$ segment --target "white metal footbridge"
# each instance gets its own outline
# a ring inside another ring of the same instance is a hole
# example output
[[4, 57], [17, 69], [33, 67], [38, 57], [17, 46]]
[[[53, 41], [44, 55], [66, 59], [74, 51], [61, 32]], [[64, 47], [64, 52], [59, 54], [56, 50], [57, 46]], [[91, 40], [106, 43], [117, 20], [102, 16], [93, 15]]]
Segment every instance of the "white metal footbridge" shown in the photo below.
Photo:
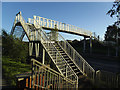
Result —
[[[11, 34], [15, 35], [18, 30], [18, 26], [22, 27], [22, 31], [20, 32], [19, 33], [19, 38], [22, 40], [24, 36], [25, 35], [26, 35], [29, 41], [29, 55], [32, 56], [39, 57], [41, 52], [40, 53], [40, 48], [42, 45], [42, 62], [44, 65], [45, 59], [45, 52], [47, 53], [57, 68], [60, 74], [60, 77], [62, 78], [66, 78], [63, 80], [64, 79], [57, 79], [59, 77], [55, 76], [56, 74], [53, 74], [53, 76], [62, 83], [63, 86], [66, 81], [68, 83], [66, 88], [78, 88], [78, 77], [79, 75], [83, 75], [87, 76], [93, 80], [94, 82], [95, 76], [95, 71], [80, 54], [58, 33], [58, 31], [63, 32], [80, 35], [82, 36], [91, 38], [92, 36], [92, 32], [76, 27], [72, 25], [67, 24], [52, 20], [37, 16], [34, 16], [32, 20], [32, 18], [28, 18], [28, 22], [26, 23], [21, 14], [21, 12], [19, 12], [16, 16], [11, 32]], [[33, 66], [32, 75], [33, 77], [42, 74], [40, 73], [38, 67], [40, 68], [39, 64], [35, 64], [35, 62], [39, 63], [38, 61], [34, 61], [33, 59]], [[35, 86], [45, 88], [48, 86], [47, 82], [49, 81], [47, 77], [44, 82], [46, 82], [44, 86], [39, 85], [37, 81], [32, 81], [32, 86], [35, 87]], [[43, 29], [51, 30], [51, 32], [50, 33], [46, 33]], [[56, 81], [53, 82], [48, 83], [50, 84], [54, 84], [55, 86], [55, 82], [60, 83]], [[43, 75], [47, 75], [48, 74], [44, 71], [41, 72], [45, 74]], [[61, 80], [63, 81], [65, 82], [61, 82]], [[59, 84], [58, 87], [59, 88], [60, 88]], [[33, 83], [33, 82], [37, 82], [35, 83]], [[91, 47], [91, 44], [90, 45]]]

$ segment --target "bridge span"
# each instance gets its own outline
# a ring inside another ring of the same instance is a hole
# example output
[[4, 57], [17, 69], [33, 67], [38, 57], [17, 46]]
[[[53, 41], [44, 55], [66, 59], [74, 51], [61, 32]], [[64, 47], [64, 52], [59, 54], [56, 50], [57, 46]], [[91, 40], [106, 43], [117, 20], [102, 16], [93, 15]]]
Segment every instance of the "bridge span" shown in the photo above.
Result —
[[[33, 16], [34, 20], [36, 20], [39, 25], [44, 29], [49, 30], [56, 30], [56, 29], [61, 32], [64, 32], [77, 35], [83, 36], [87, 38], [92, 37], [92, 32], [91, 31], [80, 28], [73, 25], [68, 24], [53, 20], [38, 16]], [[30, 20], [32, 19], [28, 18], [28, 22], [37, 23], [35, 22]]]

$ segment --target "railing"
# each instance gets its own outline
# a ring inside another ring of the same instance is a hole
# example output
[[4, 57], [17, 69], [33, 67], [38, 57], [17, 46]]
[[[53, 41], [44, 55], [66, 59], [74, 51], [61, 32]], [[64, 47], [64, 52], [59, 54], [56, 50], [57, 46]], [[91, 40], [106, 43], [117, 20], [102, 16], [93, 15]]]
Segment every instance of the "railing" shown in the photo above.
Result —
[[54, 70], [47, 66], [42, 64], [36, 60], [34, 59], [32, 59], [32, 66], [33, 64], [32, 71], [32, 88], [36, 88], [34, 87], [39, 88], [50, 89], [51, 86], [51, 89], [68, 88], [66, 89], [77, 88], [76, 86], [77, 86], [76, 82], [73, 81], [67, 78]]
[[[28, 25], [26, 25], [26, 23], [22, 16], [20, 15], [22, 14], [17, 14], [15, 19], [14, 24], [12, 28], [13, 29], [14, 29], [16, 23], [20, 22], [24, 30], [27, 34], [28, 39], [30, 40], [30, 37], [31, 33], [30, 29]], [[12, 30], [11, 33], [12, 35], [14, 31]]]
[[[41, 39], [41, 43], [42, 43], [44, 47], [47, 51], [53, 60], [56, 65], [57, 65], [58, 60], [59, 60], [63, 63], [66, 64], [61, 68], [64, 68], [64, 70], [67, 66], [67, 69], [65, 70], [69, 71], [69, 74], [74, 74], [70, 77], [69, 78], [74, 81], [77, 80], [77, 75], [75, 73], [66, 61], [59, 52], [53, 44], [54, 43], [56, 42], [52, 41], [49, 39], [48, 38], [45, 33], [45, 32], [42, 31], [41, 34], [42, 35]], [[61, 73], [62, 75], [62, 71], [59, 69], [59, 70]], [[51, 56], [52, 54], [54, 56], [54, 60], [53, 57]], [[49, 50], [53, 50], [50, 52], [49, 51]], [[56, 67], [60, 68], [58, 66]], [[51, 48], [52, 48], [53, 49], [51, 49]], [[71, 71], [71, 72], [70, 73], [70, 71]], [[67, 73], [66, 72], [66, 74], [67, 74]]]
[[85, 75], [86, 75], [92, 79], [94, 79], [95, 70], [88, 64], [85, 60], [72, 46], [59, 34], [58, 35], [58, 39], [59, 43], [58, 41], [59, 44], [70, 57], [73, 62], [73, 64], [74, 62], [77, 67], [78, 65], [79, 70]]
[[[33, 23], [35, 27], [36, 25], [36, 28], [38, 28], [37, 32], [36, 30], [36, 35], [32, 35], [35, 36], [35, 37], [37, 41], [41, 41], [41, 42], [43, 46], [46, 50], [50, 56], [53, 61], [60, 72], [62, 75], [63, 73], [63, 71], [59, 69], [58, 65], [57, 64], [59, 59], [62, 63], [66, 64], [62, 67], [64, 70], [65, 74], [64, 74], [67, 78], [67, 75], [72, 75], [69, 77], [68, 78], [74, 81], [78, 81], [78, 77], [70, 66], [60, 53], [53, 44], [56, 42], [54, 41], [53, 41], [49, 38], [48, 37], [46, 33], [41, 29], [43, 28], [38, 27], [41, 25], [37, 26], [37, 24], [35, 23], [37, 23], [35, 19], [28, 18], [30, 19], [28, 21], [31, 25]], [[41, 38], [36, 38], [39, 36]], [[54, 55], [54, 59], [53, 57]], [[50, 50], [52, 51], [49, 51]]]
[[[95, 70], [81, 57], [83, 56], [80, 56], [78, 52], [61, 36], [59, 34], [58, 37], [60, 39], [57, 39], [61, 41], [58, 43], [62, 46], [66, 53], [67, 51], [68, 55], [72, 58], [73, 61], [74, 59], [73, 63], [74, 61], [77, 65], [75, 66], [79, 66], [79, 68], [83, 74], [84, 74], [93, 79], [94, 79]], [[80, 33], [82, 33], [83, 32], [80, 30], [74, 30], [76, 28], [71, 29], [67, 29], [69, 28], [65, 25], [66, 29], [62, 27], [64, 27], [65, 26], [60, 24], [62, 23], [59, 22], [44, 18], [38, 16], [34, 16], [34, 20], [36, 20], [36, 22], [35, 21], [32, 22], [36, 23], [37, 22], [39, 25], [44, 27], [51, 28], [55, 28], [55, 25], [57, 25], [57, 29], [59, 30], [63, 29], [64, 30], [68, 30], [72, 32], [73, 31]], [[81, 31], [81, 32], [78, 32], [80, 31]]]
[[[77, 67], [78, 65], [78, 67], [83, 74], [88, 76], [89, 77], [94, 80], [94, 77], [95, 71], [84, 59], [84, 57], [83, 59], [81, 55], [80, 57], [80, 54], [66, 41], [59, 33], [58, 35], [58, 39], [59, 43], [65, 51], [71, 58], [74, 64], [75, 63]], [[38, 23], [34, 21], [31, 21], [35, 23], [34, 24]]]
[[99, 70], [96, 72], [96, 83], [98, 83], [98, 85], [102, 85], [103, 86], [104, 84], [104, 87], [119, 88], [120, 88], [120, 74], [117, 74], [110, 72]]
[[81, 28], [71, 25], [60, 22], [53, 20], [45, 18], [38, 16], [34, 16], [34, 18], [39, 24], [41, 26], [45, 28], [51, 29], [55, 29], [55, 25], [56, 25], [58, 30], [63, 31], [76, 33], [82, 35], [88, 36], [92, 36], [92, 32], [91, 32], [87, 30], [85, 30]]

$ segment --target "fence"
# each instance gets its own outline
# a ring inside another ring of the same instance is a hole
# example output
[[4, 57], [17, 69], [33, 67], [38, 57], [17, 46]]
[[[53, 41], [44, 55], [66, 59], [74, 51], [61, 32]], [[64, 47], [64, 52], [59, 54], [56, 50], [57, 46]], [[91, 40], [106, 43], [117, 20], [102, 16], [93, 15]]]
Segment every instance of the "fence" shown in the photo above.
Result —
[[53, 88], [51, 89], [65, 88], [69, 88], [67, 89], [72, 88], [76, 88], [77, 84], [76, 82], [72, 81], [59, 73], [49, 67], [45, 65], [44, 65], [36, 60], [34, 59], [32, 59], [32, 66], [33, 64], [32, 71], [32, 88], [42, 88], [46, 89]]
[[115, 88], [120, 88], [120, 74], [117, 74], [110, 72], [99, 70], [96, 72], [96, 83], [97, 81], [98, 85], [102, 86], [101, 85], [104, 87]]

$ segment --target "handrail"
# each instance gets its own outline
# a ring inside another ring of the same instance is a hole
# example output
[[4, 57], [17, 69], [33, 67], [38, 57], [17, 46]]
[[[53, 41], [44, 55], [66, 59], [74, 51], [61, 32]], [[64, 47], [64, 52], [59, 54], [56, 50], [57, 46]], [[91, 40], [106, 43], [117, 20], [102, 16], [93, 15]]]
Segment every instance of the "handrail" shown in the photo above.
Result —
[[43, 64], [40, 62], [34, 59], [31, 59], [31, 61], [35, 62], [45, 67], [46, 68], [47, 68], [56, 74], [60, 75], [61, 76], [65, 78], [63, 79], [66, 79], [71, 82], [74, 82], [75, 84], [75, 81], [73, 81], [70, 79], [65, 77], [65, 76], [54, 70], [44, 64]]
[[[94, 74], [95, 72], [95, 71], [88, 63], [87, 61], [86, 63], [86, 60], [72, 47], [59, 33], [58, 38], [60, 38], [61, 41], [63, 41], [64, 45], [62, 45], [62, 42], [60, 45], [60, 41], [58, 42], [61, 47], [65, 49], [63, 50], [73, 59], [71, 59], [74, 63], [75, 61], [75, 65], [76, 63], [78, 67], [82, 67], [78, 64], [77, 60], [79, 60], [80, 63], [82, 59], [84, 65], [85, 63], [87, 65], [87, 68], [89, 68], [93, 73]], [[83, 65], [83, 69], [79, 68], [81, 72], [82, 69], [82, 73], [88, 76], [89, 77], [88, 73], [84, 70], [87, 70], [85, 69], [86, 67], [84, 66]], [[73, 55], [77, 55], [80, 59], [75, 59], [75, 57]], [[72, 53], [72, 57], [71, 54], [70, 56], [68, 49], [72, 50], [70, 52], [72, 52]], [[93, 78], [94, 80], [94, 75], [93, 75], [92, 79]], [[64, 47], [69, 46], [66, 48]], [[61, 39], [62, 39], [63, 40], [61, 40]], [[67, 51], [68, 51], [68, 52], [67, 53]]]
[[[48, 38], [45, 32], [42, 30], [43, 29], [36, 25], [38, 25], [37, 22], [34, 19], [29, 18], [29, 23], [33, 23], [34, 24], [34, 26], [37, 26], [38, 29], [40, 29], [40, 30], [38, 30], [38, 32], [40, 36], [41, 34], [44, 34], [45, 38], [48, 40], [48, 42], [50, 42], [50, 44], [54, 47], [55, 50], [59, 54], [59, 56], [61, 59], [64, 60], [64, 62], [66, 63], [67, 66], [70, 68], [70, 70], [72, 70], [73, 73], [75, 75], [76, 80], [79, 80], [77, 79], [78, 77], [75, 72], [73, 71], [73, 69], [70, 67], [70, 65], [69, 65], [66, 60], [63, 58], [63, 56], [61, 55], [60, 52], [56, 49], [56, 47], [53, 45], [53, 43], [51, 43], [51, 40]], [[43, 36], [41, 37], [40, 41], [41, 40], [41, 43], [42, 43], [45, 49], [47, 50], [46, 47], [45, 47], [44, 42], [42, 41], [42, 39], [44, 39]], [[39, 31], [41, 31], [39, 32]], [[57, 56], [55, 55], [55, 56]], [[31, 21], [32, 21], [32, 22]], [[34, 23], [33, 23], [34, 22]], [[60, 71], [61, 72], [61, 71]]]
[[[26, 24], [26, 23], [21, 14], [17, 14], [15, 19], [14, 24], [20, 22], [21, 23], [23, 28], [25, 32], [27, 32], [27, 36], [30, 41], [30, 38], [29, 33], [30, 29]], [[11, 31], [11, 35], [12, 33], [14, 31]], [[14, 25], [12, 28], [13, 30]], [[28, 31], [26, 31], [26, 30], [27, 30]]]
[[[66, 64], [67, 66], [68, 64], [68, 66], [72, 71], [76, 77], [77, 79], [77, 75], [76, 74], [67, 62], [60, 53], [53, 44], [52, 42], [51, 44], [55, 49], [57, 53], [59, 53], [61, 59], [62, 57], [62, 61], [63, 59]], [[43, 35], [44, 34], [47, 39], [47, 40], [51, 42], [51, 40], [47, 37], [45, 32], [42, 30]], [[43, 44], [45, 43], [40, 42]], [[46, 48], [45, 45], [44, 47]], [[42, 36], [42, 38], [43, 38], [43, 37]]]
[[[32, 80], [32, 84], [33, 88], [35, 86], [37, 89], [39, 87], [49, 89], [49, 85], [51, 85], [52, 84], [53, 88], [77, 88], [76, 85], [77, 83], [73, 81], [68, 78], [67, 78], [54, 70], [49, 67], [45, 65], [44, 65], [36, 60], [35, 59], [31, 59], [33, 65], [32, 70], [32, 78], [35, 78], [37, 79], [33, 79], [35, 80], [33, 82]], [[45, 78], [43, 79], [42, 80], [41, 82], [41, 80], [39, 81], [38, 82], [37, 78], [42, 78]], [[65, 83], [63, 83], [64, 80]], [[38, 84], [41, 83], [43, 84]], [[53, 82], [54, 80], [54, 84]], [[51, 81], [52, 79], [52, 82]]]
[[55, 25], [57, 25], [58, 30], [70, 32], [81, 34], [83, 34], [83, 35], [91, 37], [92, 36], [92, 32], [87, 30], [85, 30], [81, 28], [77, 27], [73, 25], [66, 24], [61, 22], [49, 19], [38, 16], [34, 16], [34, 18], [38, 23], [39, 21], [39, 25], [46, 28], [53, 29], [55, 28]]
[[[55, 49], [56, 49], [57, 53], [59, 53], [59, 54], [65, 62], [74, 73], [74, 74], [77, 78], [77, 75], [76, 74], [67, 62], [61, 54], [53, 44], [52, 44]], [[43, 32], [45, 33], [44, 30]], [[51, 41], [51, 40], [50, 39], [50, 41]]]
[[85, 62], [91, 67], [93, 71], [95, 71], [88, 63], [89, 62], [86, 62], [86, 60], [74, 49], [63, 37], [59, 34], [60, 37], [64, 40], [65, 40], [65, 41], [69, 46], [69, 47], [73, 49], [71, 50], [75, 50], [75, 52], [79, 55], [80, 59], [81, 57], [84, 62]]

